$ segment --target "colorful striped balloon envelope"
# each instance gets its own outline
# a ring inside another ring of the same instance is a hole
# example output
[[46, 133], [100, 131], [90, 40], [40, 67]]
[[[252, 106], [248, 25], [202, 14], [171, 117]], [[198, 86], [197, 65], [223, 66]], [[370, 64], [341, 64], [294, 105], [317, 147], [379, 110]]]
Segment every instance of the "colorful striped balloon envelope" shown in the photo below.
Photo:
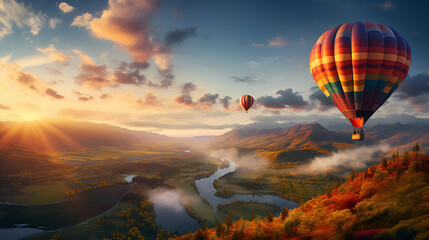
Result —
[[397, 31], [382, 24], [367, 22], [356, 22], [343, 24], [325, 32], [313, 46], [310, 56], [310, 70], [315, 81], [321, 90], [350, 121], [354, 127], [361, 128], [374, 113], [392, 94], [401, 84], [409, 71], [411, 60], [411, 51], [408, 42]]
[[251, 106], [252, 106], [254, 102], [254, 98], [252, 96], [248, 95], [243, 95], [240, 100], [240, 102], [243, 108], [244, 108], [246, 112], [247, 114], [248, 108], [249, 110]]

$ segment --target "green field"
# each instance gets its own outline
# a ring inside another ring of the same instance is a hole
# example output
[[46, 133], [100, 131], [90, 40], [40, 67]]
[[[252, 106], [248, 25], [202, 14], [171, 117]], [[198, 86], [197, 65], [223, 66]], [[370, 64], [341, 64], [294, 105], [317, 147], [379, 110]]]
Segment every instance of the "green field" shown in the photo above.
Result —
[[58, 183], [45, 185], [46, 184], [41, 184], [26, 186], [20, 189], [18, 193], [12, 195], [6, 196], [1, 197], [1, 201], [5, 201], [18, 204], [23, 204], [32, 205], [43, 204], [60, 201], [65, 199], [64, 194], [71, 189], [63, 182]]
[[19, 223], [26, 223], [30, 227], [36, 228], [42, 226], [49, 230], [59, 228], [65, 226], [69, 226], [80, 223], [87, 219], [102, 213], [115, 206], [116, 204], [129, 189], [129, 185], [120, 185], [116, 186], [101, 188], [79, 194], [72, 198], [62, 202], [44, 205], [28, 206], [6, 205], [0, 205], [1, 221], [0, 227], [13, 227], [14, 224]]
[[222, 222], [226, 221], [226, 214], [230, 214], [233, 220], [237, 220], [241, 218], [246, 220], [250, 220], [253, 212], [254, 216], [255, 217], [259, 216], [263, 218], [267, 217], [269, 213], [276, 215], [280, 213], [281, 209], [277, 207], [259, 203], [247, 203], [237, 200], [233, 202], [226, 204], [222, 204], [218, 205], [218, 211], [217, 213], [218, 217]]

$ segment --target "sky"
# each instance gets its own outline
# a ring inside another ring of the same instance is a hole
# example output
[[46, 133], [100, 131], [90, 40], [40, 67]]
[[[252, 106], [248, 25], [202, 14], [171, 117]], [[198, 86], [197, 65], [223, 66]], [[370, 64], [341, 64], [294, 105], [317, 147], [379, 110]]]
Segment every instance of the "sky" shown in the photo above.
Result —
[[[149, 131], [172, 136], [183, 137], [221, 134], [235, 127], [252, 123], [281, 123], [345, 117], [326, 99], [314, 82], [309, 69], [309, 57], [312, 46], [325, 31], [348, 22], [369, 21], [384, 24], [395, 29], [405, 37], [411, 47], [412, 63], [407, 78], [394, 95], [374, 114], [373, 118], [388, 118], [393, 114], [406, 114], [420, 118], [429, 118], [429, 45], [428, 18], [429, 1], [395, 1], [383, 0], [361, 1], [306, 1], [221, 1], [179, 0], [175, 1], [153, 0], [65, 1], [36, 0], [30, 1], [0, 0], [0, 121], [28, 121], [46, 118], [58, 118], [105, 123], [131, 129]], [[237, 102], [244, 93], [255, 97], [255, 104], [247, 114]]]

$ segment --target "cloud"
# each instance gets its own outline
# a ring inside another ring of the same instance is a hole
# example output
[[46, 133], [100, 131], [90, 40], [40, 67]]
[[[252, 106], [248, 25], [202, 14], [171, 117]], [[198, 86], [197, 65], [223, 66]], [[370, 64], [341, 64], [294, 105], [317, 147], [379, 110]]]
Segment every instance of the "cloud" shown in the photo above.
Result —
[[49, 28], [54, 29], [56, 28], [59, 23], [61, 23], [61, 20], [57, 18], [53, 18], [49, 20]]
[[202, 106], [204, 108], [211, 108], [212, 106], [212, 105], [216, 104], [216, 100], [220, 97], [219, 96], [218, 94], [213, 94], [207, 93], [203, 95], [198, 101]]
[[301, 110], [308, 109], [309, 107], [309, 103], [303, 100], [303, 98], [298, 92], [294, 92], [291, 88], [283, 90], [279, 90], [276, 94], [281, 96], [276, 97], [268, 96], [259, 97], [256, 102], [262, 105], [267, 108], [276, 109], [281, 109], [288, 108], [292, 110]]
[[130, 93], [123, 95], [122, 99], [127, 102], [137, 107], [146, 107], [161, 106], [162, 104], [152, 92], [148, 91], [144, 99], [135, 99], [135, 97]]
[[136, 62], [147, 62], [153, 55], [154, 48], [149, 35], [150, 17], [157, 7], [157, 2], [153, 0], [131, 0], [127, 1], [109, 0], [107, 9], [103, 11], [100, 17], [92, 17], [87, 13], [81, 16], [76, 17], [72, 25], [83, 26], [87, 27], [95, 37], [112, 41], [123, 46]]
[[63, 99], [64, 97], [58, 94], [55, 90], [51, 89], [47, 83], [44, 80], [37, 77], [33, 74], [22, 71], [18, 64], [14, 63], [10, 63], [0, 62], [0, 68], [8, 74], [9, 80], [13, 81], [19, 85], [24, 89], [34, 92], [38, 93], [43, 96], [47, 96], [52, 97], [56, 99]]
[[91, 96], [86, 94], [84, 94], [80, 92], [76, 91], [74, 92], [77, 96], [78, 94], [78, 100], [81, 101], [85, 102], [95, 99]]
[[377, 5], [383, 9], [387, 10], [393, 8], [393, 5], [391, 1], [388, 0], [383, 3], [380, 3]]
[[63, 75], [62, 72], [57, 69], [49, 67], [48, 67], [45, 69], [51, 73], [49, 74], [56, 75]]
[[118, 84], [130, 84], [137, 85], [137, 86], [145, 84], [147, 80], [146, 79], [145, 75], [140, 74], [140, 70], [145, 69], [150, 65], [147, 63], [133, 63], [129, 64], [125, 62], [121, 62], [119, 67], [116, 70], [113, 75], [114, 82]]
[[182, 211], [185, 209], [184, 208], [181, 202], [181, 198], [180, 194], [176, 191], [162, 188], [158, 188], [149, 192], [149, 197], [152, 202], [156, 202], [161, 208], [165, 209], [169, 209], [176, 212]]
[[313, 101], [312, 105], [320, 112], [328, 110], [334, 107], [336, 107], [335, 106], [329, 98], [327, 98], [323, 92], [318, 88], [320, 87], [314, 86], [316, 87], [311, 87], [310, 90], [313, 91], [309, 96], [309, 99]]
[[278, 36], [274, 38], [270, 40], [269, 39], [269, 44], [267, 44], [271, 47], [283, 47], [288, 45], [288, 43], [285, 38], [281, 37], [282, 36]]
[[110, 94], [102, 94], [99, 98], [104, 100], [107, 99], [111, 99], [113, 96]]
[[215, 125], [205, 124], [200, 122], [178, 123], [177, 121], [173, 122], [150, 121], [140, 121], [138, 122], [122, 122], [121, 124], [126, 126], [135, 127], [153, 128], [162, 129], [188, 130], [195, 129], [223, 129], [232, 128], [240, 126], [239, 124], [227, 124]]
[[196, 85], [191, 82], [186, 82], [188, 83], [183, 84], [181, 92], [183, 94], [190, 94], [191, 92], [196, 90]]
[[193, 36], [197, 35], [196, 34], [197, 27], [191, 27], [189, 28], [188, 28], [173, 30], [169, 32], [166, 33], [164, 39], [165, 44], [169, 46], [175, 46], [179, 45], [187, 38]]
[[64, 108], [57, 112], [58, 116], [72, 119], [83, 120], [91, 120], [108, 121], [121, 119], [130, 117], [130, 114], [126, 113], [112, 112], [105, 112], [89, 110], [76, 109], [68, 108]]
[[14, 0], [0, 0], [0, 39], [2, 39], [7, 35], [13, 33], [13, 27], [15, 24], [18, 28], [22, 28], [25, 26], [29, 27], [30, 31], [33, 35], [37, 35], [43, 26], [45, 22], [45, 16], [41, 13], [35, 14], [30, 8], [25, 6], [24, 3], [19, 3]]
[[24, 68], [29, 67], [42, 65], [50, 63], [52, 63], [52, 59], [45, 55], [34, 55], [32, 56], [27, 56], [16, 60], [15, 63], [19, 65], [19, 67]]
[[172, 85], [173, 81], [175, 77], [173, 73], [171, 68], [163, 69], [159, 69], [158, 67], [158, 73], [160, 78], [160, 82], [161, 83], [157, 84], [152, 83], [151, 86], [155, 87], [166, 88]]
[[307, 174], [312, 175], [324, 173], [337, 172], [347, 170], [354, 170], [359, 169], [366, 168], [369, 163], [373, 161], [379, 154], [386, 153], [391, 150], [389, 145], [382, 144], [380, 145], [362, 146], [338, 151], [328, 156], [316, 157], [307, 164], [301, 166], [295, 171], [299, 174]]
[[176, 96], [174, 100], [174, 102], [180, 105], [183, 105], [189, 107], [194, 107], [195, 105], [195, 104], [192, 99], [192, 97], [188, 94], [181, 94], [177, 96]]
[[98, 65], [93, 62], [92, 58], [87, 55], [83, 54], [80, 50], [76, 49], [72, 51], [79, 56], [82, 63], [79, 67], [80, 71], [81, 71], [79, 75], [75, 77], [76, 83], [82, 86], [95, 90], [99, 90], [103, 87], [111, 85], [111, 81], [108, 79], [109, 75], [109, 71], [106, 65]]
[[251, 84], [265, 82], [264, 80], [257, 78], [253, 78], [248, 76], [242, 77], [232, 76], [231, 79], [233, 79], [234, 82], [244, 83]]
[[93, 18], [92, 14], [88, 13], [83, 13], [85, 14], [75, 17], [71, 25], [72, 26], [84, 27], [88, 27]]
[[173, 30], [165, 34], [162, 42], [151, 35], [150, 20], [152, 15], [158, 7], [158, 1], [154, 0], [130, 0], [126, 1], [116, 0], [109, 0], [107, 9], [103, 11], [100, 17], [94, 17], [88, 13], [82, 15], [75, 18], [72, 25], [86, 27], [94, 37], [107, 40], [113, 41], [130, 54], [134, 62], [147, 62], [152, 59], [158, 67], [158, 73], [161, 79], [159, 83], [152, 83], [153, 87], [167, 88], [171, 85], [174, 79], [173, 68], [171, 64], [172, 55], [172, 48], [179, 45], [187, 38], [195, 35], [196, 27]]
[[229, 109], [230, 101], [232, 98], [228, 96], [226, 96], [222, 99], [219, 99], [220, 103], [222, 104], [224, 109]]
[[62, 52], [60, 52], [55, 48], [53, 44], [51, 44], [46, 48], [36, 48], [36, 50], [44, 54], [44, 55], [49, 57], [52, 61], [62, 63], [66, 63], [71, 60], [73, 59], [73, 57]]
[[45, 94], [53, 98], [61, 100], [61, 99], [65, 99], [63, 98], [65, 97], [59, 94], [54, 90], [50, 88], [48, 88], [45, 90]]
[[425, 112], [429, 111], [429, 105], [428, 107], [429, 97], [429, 74], [425, 73], [421, 73], [416, 75], [412, 76], [406, 78], [401, 85], [397, 90], [397, 94], [393, 94], [395, 98], [401, 100], [407, 100], [416, 110], [421, 112]]
[[257, 43], [253, 43], [255, 44], [250, 44], [254, 47], [261, 48], [265, 47], [265, 44]]
[[0, 105], [0, 109], [3, 110], [11, 110], [11, 108], [5, 105], [1, 104]]
[[68, 13], [74, 10], [74, 7], [70, 5], [65, 2], [61, 2], [59, 5], [59, 9], [62, 11], [64, 12], [62, 13]]

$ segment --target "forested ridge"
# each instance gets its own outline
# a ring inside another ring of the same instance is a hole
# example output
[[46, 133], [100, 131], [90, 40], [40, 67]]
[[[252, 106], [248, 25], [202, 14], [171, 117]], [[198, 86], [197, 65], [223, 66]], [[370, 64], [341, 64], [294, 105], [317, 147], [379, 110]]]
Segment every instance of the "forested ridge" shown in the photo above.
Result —
[[312, 199], [302, 204], [298, 208], [291, 210], [284, 209], [279, 217], [267, 216], [257, 216], [251, 220], [240, 220], [233, 222], [229, 216], [226, 222], [218, 224], [217, 228], [205, 229], [176, 238], [181, 240], [194, 239], [429, 239], [429, 184], [429, 156], [420, 152], [420, 148], [417, 144], [413, 148], [412, 152], [392, 153], [390, 160], [382, 158], [379, 164], [372, 166], [363, 172], [352, 172], [344, 182], [339, 181], [326, 189], [326, 194]]

